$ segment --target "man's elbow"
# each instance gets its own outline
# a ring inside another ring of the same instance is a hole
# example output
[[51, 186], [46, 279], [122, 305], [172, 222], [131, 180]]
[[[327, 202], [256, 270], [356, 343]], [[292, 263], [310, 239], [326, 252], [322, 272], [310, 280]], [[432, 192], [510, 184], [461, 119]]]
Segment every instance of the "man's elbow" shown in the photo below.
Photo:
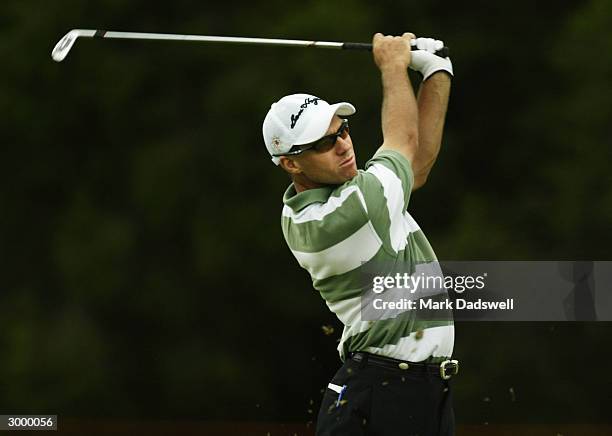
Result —
[[428, 178], [436, 159], [436, 156], [434, 156], [424, 164], [422, 161], [414, 162], [413, 166], [412, 166], [414, 174], [414, 182], [412, 190], [413, 191], [420, 188], [427, 182]]
[[414, 177], [414, 182], [412, 188], [412, 192], [413, 192], [422, 187], [426, 182], [428, 177], [428, 173], [424, 173], [426, 174], [416, 174]]

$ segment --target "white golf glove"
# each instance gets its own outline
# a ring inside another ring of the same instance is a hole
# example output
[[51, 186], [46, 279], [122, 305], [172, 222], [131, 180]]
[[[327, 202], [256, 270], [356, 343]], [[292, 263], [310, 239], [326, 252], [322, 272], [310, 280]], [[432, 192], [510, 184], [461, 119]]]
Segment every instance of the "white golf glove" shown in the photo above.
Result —
[[445, 71], [453, 76], [452, 64], [449, 57], [443, 58], [433, 54], [445, 45], [442, 41], [429, 38], [418, 38], [413, 40], [412, 47], [418, 49], [411, 52], [411, 63], [409, 67], [414, 70], [420, 72], [423, 76], [423, 81], [427, 80], [433, 73], [440, 71]]

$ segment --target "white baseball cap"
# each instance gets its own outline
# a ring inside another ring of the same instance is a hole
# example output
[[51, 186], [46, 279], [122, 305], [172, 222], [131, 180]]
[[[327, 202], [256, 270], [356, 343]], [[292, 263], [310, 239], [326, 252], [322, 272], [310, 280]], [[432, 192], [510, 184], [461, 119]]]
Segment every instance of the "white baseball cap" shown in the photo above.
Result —
[[[347, 116], [354, 114], [356, 110], [352, 104], [345, 102], [337, 103], [331, 105], [325, 101], [315, 96], [307, 94], [293, 94], [284, 97], [272, 105], [265, 118], [262, 129], [265, 144], [270, 155], [287, 153], [293, 146], [311, 143], [323, 137], [327, 131], [334, 115]], [[277, 166], [280, 161], [279, 157], [272, 156], [272, 160]]]

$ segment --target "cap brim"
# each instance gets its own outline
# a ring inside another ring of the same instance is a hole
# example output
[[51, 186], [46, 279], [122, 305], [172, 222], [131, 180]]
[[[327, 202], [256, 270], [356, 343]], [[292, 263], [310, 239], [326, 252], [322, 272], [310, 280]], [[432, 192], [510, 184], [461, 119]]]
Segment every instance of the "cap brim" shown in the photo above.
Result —
[[337, 114], [343, 116], [348, 116], [353, 115], [356, 111], [355, 107], [351, 104], [346, 102], [340, 102], [342, 103], [338, 103], [331, 105], [330, 106], [330, 107], [335, 108], [335, 114]]

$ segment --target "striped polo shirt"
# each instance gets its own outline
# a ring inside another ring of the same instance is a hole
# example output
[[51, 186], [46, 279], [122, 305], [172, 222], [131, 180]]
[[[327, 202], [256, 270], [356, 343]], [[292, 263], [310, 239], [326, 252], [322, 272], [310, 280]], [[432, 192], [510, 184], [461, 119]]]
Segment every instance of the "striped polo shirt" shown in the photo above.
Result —
[[386, 149], [378, 152], [354, 178], [341, 185], [312, 189], [297, 193], [292, 183], [286, 191], [283, 199], [282, 228], [287, 244], [301, 266], [309, 272], [315, 289], [319, 291], [330, 309], [345, 324], [338, 350], [343, 361], [350, 352], [362, 351], [408, 361], [440, 361], [451, 356], [454, 342], [454, 329], [452, 319], [436, 321], [418, 319], [409, 309], [394, 317], [371, 321], [361, 320], [362, 295], [366, 290], [364, 271], [370, 265], [403, 263], [411, 272], [416, 264], [437, 261], [436, 256], [425, 235], [411, 215], [406, 211], [414, 180], [410, 162], [398, 152]]

